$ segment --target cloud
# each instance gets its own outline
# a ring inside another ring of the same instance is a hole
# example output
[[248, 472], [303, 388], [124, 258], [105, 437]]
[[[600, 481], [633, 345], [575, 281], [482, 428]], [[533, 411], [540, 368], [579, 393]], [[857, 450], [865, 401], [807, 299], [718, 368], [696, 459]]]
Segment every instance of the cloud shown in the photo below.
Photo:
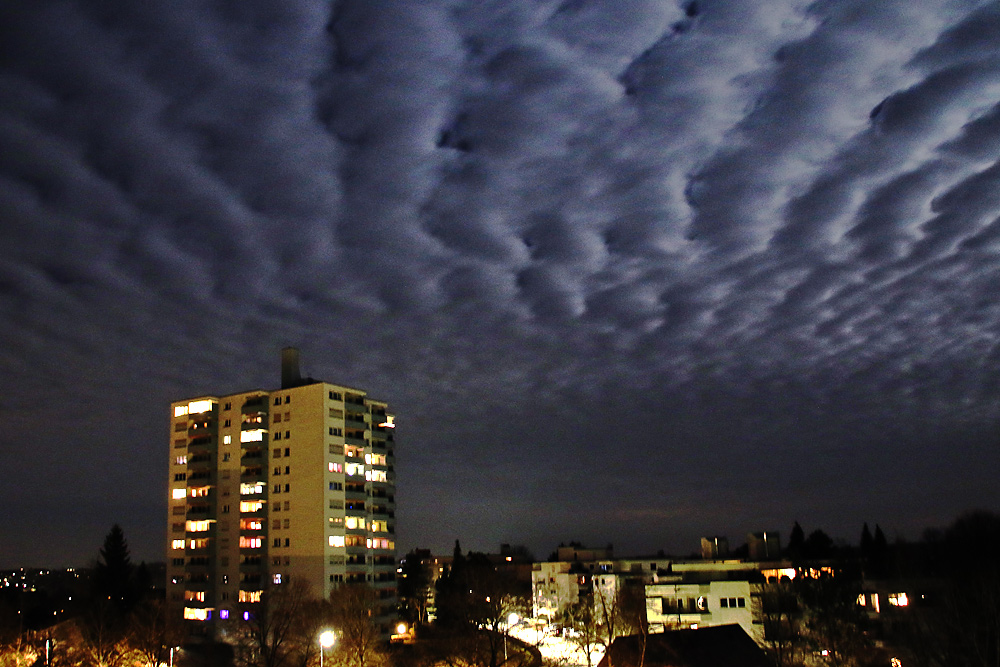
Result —
[[[0, 10], [0, 240], [0, 331], [5, 413], [23, 415], [6, 456], [38, 474], [20, 441], [59, 451], [64, 437], [47, 429], [66, 390], [110, 422], [135, 391], [159, 400], [274, 383], [268, 360], [283, 344], [300, 343], [311, 375], [364, 386], [398, 406], [412, 458], [399, 472], [419, 516], [435, 504], [416, 471], [434, 465], [436, 485], [458, 494], [485, 489], [499, 451], [511, 459], [504, 490], [484, 490], [483, 508], [519, 491], [563, 517], [558, 500], [593, 497], [602, 464], [633, 486], [681, 490], [642, 496], [668, 524], [702, 478], [727, 487], [726, 502], [760, 490], [740, 472], [752, 468], [769, 484], [763, 512], [780, 517], [782, 502], [822, 508], [821, 494], [842, 494], [831, 520], [859, 506], [842, 480], [860, 476], [881, 487], [870, 468], [901, 456], [901, 442], [942, 461], [943, 473], [923, 479], [930, 499], [966, 476], [963, 445], [988, 464], [991, 456], [974, 443], [1000, 415], [995, 376], [1000, 202], [996, 197], [1000, 99], [995, 32], [1000, 3], [933, 0], [919, 2], [523, 1], [197, 3], [147, 5], [43, 0]], [[152, 462], [162, 459], [155, 402], [139, 407], [122, 439]], [[561, 469], [573, 469], [551, 494], [544, 474], [519, 477], [518, 468]], [[892, 506], [903, 487], [890, 483], [864, 501]], [[91, 472], [109, 464], [94, 433], [80, 435], [95, 454]], [[641, 524], [635, 501], [606, 511]], [[698, 520], [725, 523], [723, 501]], [[158, 489], [159, 472], [146, 472], [143, 484]], [[80, 493], [99, 489], [88, 476]]]

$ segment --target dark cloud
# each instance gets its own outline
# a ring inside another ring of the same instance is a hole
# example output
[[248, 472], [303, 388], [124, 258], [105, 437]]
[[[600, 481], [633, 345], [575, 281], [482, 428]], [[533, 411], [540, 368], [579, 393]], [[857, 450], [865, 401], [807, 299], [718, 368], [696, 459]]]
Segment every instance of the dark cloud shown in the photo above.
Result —
[[[399, 411], [400, 546], [492, 548], [501, 541], [528, 541], [542, 556], [560, 540], [579, 538], [628, 550], [693, 550], [699, 534], [787, 528], [796, 519], [852, 540], [864, 519], [910, 536], [973, 505], [997, 507], [995, 431], [998, 417], [1000, 199], [996, 196], [1000, 137], [998, 2], [959, 0], [864, 2], [455, 1], [429, 2], [176, 2], [164, 4], [39, 0], [0, 7], [0, 346], [1, 463], [20, 481], [0, 494], [20, 518], [4, 561], [84, 561], [113, 521], [124, 521], [142, 558], [160, 558], [166, 404], [176, 397], [275, 385], [279, 347], [300, 344], [307, 374], [367, 388]], [[82, 505], [74, 550], [51, 551], [68, 521], [37, 529], [63, 505]]]

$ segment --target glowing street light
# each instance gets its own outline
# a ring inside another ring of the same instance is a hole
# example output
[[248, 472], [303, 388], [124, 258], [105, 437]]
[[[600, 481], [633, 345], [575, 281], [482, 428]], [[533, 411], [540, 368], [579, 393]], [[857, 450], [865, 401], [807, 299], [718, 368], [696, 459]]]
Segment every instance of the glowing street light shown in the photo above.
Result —
[[320, 634], [319, 639], [321, 648], [320, 653], [320, 667], [323, 667], [324, 653], [325, 649], [333, 646], [335, 642], [335, 634], [331, 631], [327, 630]]

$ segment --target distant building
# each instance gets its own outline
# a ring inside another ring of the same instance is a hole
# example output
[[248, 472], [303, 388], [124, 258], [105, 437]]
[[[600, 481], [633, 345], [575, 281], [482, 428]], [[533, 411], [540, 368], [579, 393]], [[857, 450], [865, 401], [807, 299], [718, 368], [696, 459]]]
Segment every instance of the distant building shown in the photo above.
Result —
[[759, 587], [746, 580], [710, 580], [695, 582], [680, 580], [674, 582], [647, 584], [646, 589], [647, 620], [652, 634], [667, 630], [709, 627], [721, 625], [737, 624], [758, 643], [763, 643], [762, 626], [753, 622], [760, 619], [758, 592]]
[[750, 533], [747, 536], [748, 556], [750, 560], [773, 560], [781, 557], [781, 553], [779, 533], [775, 531], [766, 531], [762, 532]]
[[727, 538], [722, 536], [713, 536], [711, 537], [703, 537], [701, 540], [701, 552], [702, 558], [708, 560], [723, 559], [729, 556], [729, 547]]
[[297, 350], [288, 347], [282, 354], [282, 380], [280, 389], [251, 391], [221, 396], [201, 396], [174, 402], [170, 406], [168, 531], [167, 548], [167, 599], [172, 608], [190, 622], [193, 634], [221, 638], [245, 615], [253, 612], [267, 586], [285, 584], [291, 579], [307, 581], [316, 597], [325, 597], [342, 583], [365, 582], [374, 586], [383, 602], [381, 622], [387, 629], [395, 602], [395, 530], [394, 419], [385, 402], [374, 399], [361, 390], [300, 377]]

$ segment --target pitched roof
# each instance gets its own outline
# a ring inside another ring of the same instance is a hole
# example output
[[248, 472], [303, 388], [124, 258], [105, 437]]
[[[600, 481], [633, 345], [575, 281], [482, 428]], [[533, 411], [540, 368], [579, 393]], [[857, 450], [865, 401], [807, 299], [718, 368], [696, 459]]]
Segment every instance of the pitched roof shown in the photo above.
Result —
[[616, 639], [597, 667], [639, 667], [641, 658], [643, 667], [770, 667], [772, 663], [764, 652], [746, 633], [738, 624], [733, 624], [694, 629], [678, 630], [645, 636], [645, 651], [643, 652], [643, 635], [633, 635]]

